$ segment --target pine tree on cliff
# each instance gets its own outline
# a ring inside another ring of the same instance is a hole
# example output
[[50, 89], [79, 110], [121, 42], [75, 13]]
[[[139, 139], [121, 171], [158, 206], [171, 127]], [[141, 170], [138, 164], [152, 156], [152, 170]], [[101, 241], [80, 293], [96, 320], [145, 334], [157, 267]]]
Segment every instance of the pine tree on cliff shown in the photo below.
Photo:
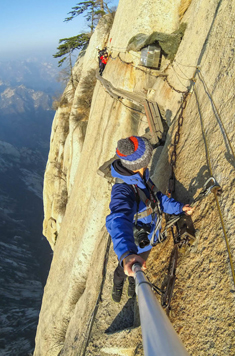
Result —
[[57, 48], [57, 53], [52, 57], [56, 58], [63, 57], [58, 63], [58, 66], [61, 67], [64, 62], [67, 58], [71, 59], [71, 55], [74, 50], [77, 49], [82, 49], [86, 47], [86, 46], [89, 42], [90, 38], [90, 34], [88, 33], [84, 33], [68, 38], [60, 39], [59, 42], [60, 45]]
[[84, 14], [85, 17], [88, 22], [88, 26], [91, 30], [91, 34], [93, 33], [96, 25], [97, 25], [98, 21], [106, 12], [105, 11], [105, 7], [108, 11], [107, 3], [106, 5], [103, 0], [98, 0], [94, 1], [84, 1], [79, 3], [74, 7], [72, 9], [68, 14], [72, 15], [68, 17], [63, 21], [69, 21], [78, 16], [82, 14]]
[[71, 59], [72, 52], [76, 49], [81, 49], [85, 48], [88, 44], [91, 36], [99, 20], [105, 13], [110, 11], [106, 3], [102, 0], [90, 1], [86, 1], [80, 2], [68, 13], [69, 17], [65, 18], [64, 22], [70, 21], [76, 17], [82, 15], [86, 18], [90, 32], [78, 34], [79, 35], [68, 38], [60, 39], [59, 42], [60, 45], [57, 48], [57, 53], [52, 57], [56, 58], [63, 57], [58, 63], [59, 68], [69, 57]]

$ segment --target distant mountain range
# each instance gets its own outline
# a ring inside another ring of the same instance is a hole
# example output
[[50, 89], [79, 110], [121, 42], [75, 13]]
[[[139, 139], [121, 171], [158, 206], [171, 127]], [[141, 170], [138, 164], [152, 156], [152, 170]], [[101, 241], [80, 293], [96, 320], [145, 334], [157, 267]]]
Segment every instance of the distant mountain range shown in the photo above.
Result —
[[8, 87], [4, 88], [4, 85], [0, 85], [1, 94], [0, 101], [0, 106], [2, 111], [1, 115], [17, 114], [26, 112], [30, 110], [36, 110], [40, 109], [45, 110], [51, 110], [51, 97], [43, 91], [37, 91], [28, 88], [23, 85], [18, 86], [14, 87]]
[[0, 61], [0, 85], [6, 85], [6, 87], [16, 87], [22, 85], [30, 89], [41, 90], [46, 93], [53, 94], [57, 91], [61, 91], [61, 85], [56, 81], [58, 74], [58, 68], [55, 60], [54, 63], [46, 61], [40, 61], [35, 58], [32, 58], [24, 60]]
[[52, 95], [46, 93], [42, 91], [38, 91], [28, 88], [23, 85], [20, 85], [15, 87], [0, 85], [0, 140], [10, 143], [19, 147], [28, 147], [32, 149], [38, 148], [39, 149], [45, 148], [48, 153], [50, 129], [54, 112], [52, 109]]
[[27, 60], [23, 61], [0, 62], [0, 232], [1, 261], [0, 266], [0, 322], [1, 326], [0, 345], [0, 356], [27, 356], [33, 349], [37, 322], [43, 289], [48, 273], [52, 253], [48, 243], [41, 233], [43, 217], [42, 195], [43, 179], [49, 148], [50, 133], [54, 112], [52, 108], [53, 95], [63, 88], [55, 81], [58, 71], [54, 64], [34, 60]]

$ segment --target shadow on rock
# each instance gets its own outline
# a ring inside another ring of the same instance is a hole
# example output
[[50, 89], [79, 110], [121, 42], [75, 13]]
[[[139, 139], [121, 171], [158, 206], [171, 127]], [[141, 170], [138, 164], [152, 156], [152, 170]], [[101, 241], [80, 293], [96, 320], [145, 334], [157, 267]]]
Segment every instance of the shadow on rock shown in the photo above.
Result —
[[134, 321], [134, 313], [136, 298], [130, 298], [124, 306], [120, 313], [118, 314], [109, 327], [105, 332], [106, 334], [110, 334], [123, 330], [127, 328], [133, 327]]
[[175, 180], [175, 191], [172, 195], [173, 198], [185, 204], [190, 204], [194, 200], [193, 197], [196, 198], [200, 191], [202, 190], [205, 183], [208, 179], [210, 176], [209, 170], [207, 165], [205, 165], [201, 167], [196, 176], [192, 178], [191, 182], [190, 182], [188, 190], [187, 190], [181, 182], [176, 179]]

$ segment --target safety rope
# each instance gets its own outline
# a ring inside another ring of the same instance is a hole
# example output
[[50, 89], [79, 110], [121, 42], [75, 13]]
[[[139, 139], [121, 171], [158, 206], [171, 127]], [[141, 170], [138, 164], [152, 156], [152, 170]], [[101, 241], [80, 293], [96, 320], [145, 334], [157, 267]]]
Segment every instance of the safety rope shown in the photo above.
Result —
[[[190, 92], [193, 89], [197, 102], [198, 108], [201, 124], [205, 145], [206, 151], [206, 157], [211, 177], [213, 177], [211, 160], [209, 153], [208, 141], [206, 136], [204, 124], [199, 104], [197, 92], [195, 86], [195, 78], [197, 73], [204, 86], [205, 91], [210, 99], [213, 110], [215, 115], [218, 122], [222, 128], [234, 158], [235, 158], [233, 149], [224, 125], [211, 95], [207, 86], [204, 78], [198, 66], [187, 66], [196, 68], [193, 78], [188, 78], [182, 70], [178, 67], [184, 76], [182, 79], [191, 81], [191, 86]], [[186, 100], [189, 93], [188, 92], [183, 94], [181, 106], [178, 112], [180, 112], [178, 118], [178, 128], [175, 134], [174, 138], [173, 149], [171, 155], [171, 175], [170, 175], [167, 195], [171, 196], [174, 191], [175, 187], [175, 176], [174, 169], [176, 165], [176, 147], [179, 142], [180, 134], [180, 129], [183, 123], [183, 113], [186, 106]], [[217, 195], [218, 191], [216, 188], [213, 192], [215, 197], [216, 203], [217, 208], [219, 213], [221, 223], [224, 235], [229, 258], [233, 281], [235, 287], [235, 273], [227, 234], [222, 213]], [[168, 298], [173, 293], [174, 283], [163, 295], [164, 300]], [[167, 224], [172, 227], [170, 228], [174, 237], [173, 228], [174, 222], [169, 225], [171, 220]], [[165, 303], [170, 309], [170, 301]], [[177, 77], [179, 76], [174, 69], [173, 64], [172, 67]]]
[[150, 281], [149, 277], [143, 272], [151, 287], [153, 291], [154, 291], [161, 296], [163, 296], [161, 295], [165, 292], [163, 290]]
[[[149, 75], [157, 78], [160, 77], [164, 77], [164, 81], [169, 85], [171, 89], [181, 94], [183, 94], [187, 93], [188, 90], [184, 91], [177, 89], [170, 83], [167, 77], [168, 76], [165, 72], [167, 68], [172, 64], [170, 62], [168, 65], [162, 73], [160, 73], [157, 75], [152, 74], [150, 71], [147, 71], [139, 67], [134, 65], [133, 62], [128, 62], [124, 61], [120, 56], [120, 53], [122, 53], [126, 54], [127, 53], [126, 49], [125, 51], [121, 51], [119, 50], [124, 48], [114, 47], [112, 45], [111, 50], [116, 48], [117, 50], [118, 48], [118, 55], [115, 57], [112, 56], [112, 54], [108, 57], [111, 58], [113, 60], [120, 59], [121, 62], [131, 66], [135, 68], [137, 70], [139, 70]], [[180, 80], [177, 73], [175, 72], [177, 77], [183, 87], [187, 88]], [[190, 80], [193, 78], [186, 78]], [[139, 58], [140, 57], [136, 55], [136, 57], [137, 57]], [[134, 55], [132, 52], [131, 55]], [[174, 69], [172, 65], [173, 71]], [[185, 79], [184, 77], [183, 79]]]
[[119, 53], [118, 54], [116, 57], [111, 56], [113, 55], [111, 53], [108, 58], [114, 60], [118, 59]]
[[[202, 83], [204, 87], [204, 89], [209, 98], [215, 116], [222, 129], [225, 136], [230, 149], [233, 157], [235, 161], [235, 154], [230, 140], [228, 136], [228, 134], [226, 130], [220, 115], [213, 98], [206, 83], [204, 76], [199, 66], [186, 65], [178, 62], [179, 61], [174, 60], [172, 65], [171, 65], [177, 77], [186, 80], [190, 81], [194, 80], [195, 76], [198, 75], [199, 79]], [[182, 69], [181, 70], [180, 66], [192, 68], [196, 69], [194, 76], [194, 78], [190, 78], [186, 76]], [[184, 76], [185, 77], [180, 76], [176, 71], [173, 66], [174, 62], [176, 64], [178, 68]], [[182, 82], [181, 84], [184, 86]]]
[[185, 76], [184, 77], [177, 72], [175, 67], [172, 65], [172, 68], [176, 76], [176, 77], [180, 83], [183, 87], [188, 88], [188, 86], [182, 83], [182, 80], [187, 81], [191, 81], [192, 78], [189, 78]]
[[[113, 49], [120, 53], [126, 54], [127, 53], [131, 54], [129, 53], [131, 52], [127, 52], [126, 49], [126, 48], [117, 47], [113, 46], [111, 46], [110, 51], [114, 50]], [[137, 58], [139, 58], [139, 55], [136, 54], [132, 51], [131, 55]], [[109, 50], [109, 47], [108, 48]]]
[[178, 76], [182, 79], [186, 81], [188, 81], [192, 79], [193, 78], [190, 78], [184, 73], [176, 61], [175, 63], [177, 67], [181, 73], [181, 75], [178, 74], [180, 73], [177, 73], [173, 65], [172, 66], [173, 69]]
[[[140, 110], [133, 108], [127, 105], [122, 102], [122, 99], [117, 99], [117, 101], [118, 101], [124, 106], [131, 110], [141, 114], [144, 115], [146, 114]], [[143, 121], [146, 122], [147, 124], [147, 121]]]
[[199, 68], [198, 70], [198, 76], [202, 83], [203, 83], [205, 91], [209, 98], [211, 103], [214, 114], [216, 118], [222, 127], [223, 131], [224, 134], [226, 138], [231, 151], [234, 159], [235, 161], [235, 156], [234, 151], [232, 147], [231, 142], [229, 139], [228, 135], [222, 120], [212, 96], [205, 81], [204, 77], [201, 70]]
[[[230, 141], [224, 125], [216, 107], [216, 106], [207, 86], [203, 74], [198, 66], [192, 66], [180, 64], [181, 63], [174, 61], [179, 65], [183, 65], [181, 66], [196, 68], [195, 72], [194, 77], [198, 74], [199, 79], [200, 79], [204, 86], [204, 89], [209, 98], [215, 115], [217, 120], [222, 128], [233, 156], [235, 160], [234, 152]], [[191, 83], [193, 84], [193, 90], [196, 98], [201, 124], [205, 144], [206, 152], [206, 157], [209, 170], [211, 176], [213, 176], [212, 167], [210, 158], [209, 151], [208, 141], [206, 136], [204, 124], [198, 98], [197, 92], [195, 86], [195, 78]], [[228, 238], [225, 226], [224, 221], [216, 191], [214, 191], [214, 194], [218, 211], [219, 213], [221, 223], [224, 235], [230, 263], [234, 285], [235, 285], [235, 274]], [[172, 153], [173, 157], [171, 161], [175, 167], [176, 158], [175, 151], [175, 145]], [[177, 132], [176, 134], [174, 142], [178, 143]], [[190, 80], [190, 78], [185, 77], [185, 79]], [[180, 71], [184, 74], [182, 70]], [[178, 129], [179, 132], [179, 126]]]
[[[111, 58], [113, 60], [119, 59], [122, 63], [129, 65], [137, 70], [141, 71], [151, 76], [156, 78], [161, 77], [167, 77], [167, 74], [163, 73], [165, 72], [158, 73], [160, 74], [155, 75], [151, 73], [151, 70], [145, 70], [139, 67], [134, 65], [133, 62], [128, 62], [124, 60], [120, 57], [120, 53], [122, 53], [126, 54], [127, 52], [128, 51], [119, 51], [117, 56], [115, 57], [113, 57], [111, 53], [109, 56], [109, 58]], [[130, 54], [132, 55], [134, 54], [132, 53]], [[135, 56], [138, 57], [139, 59], [139, 56]], [[128, 53], [129, 54], [131, 53]]]
[[133, 61], [131, 62], [127, 62], [123, 60], [120, 56], [120, 52], [118, 55], [118, 57], [122, 63], [127, 64], [133, 66], [131, 65], [135, 66], [133, 65]]
[[[225, 227], [224, 221], [219, 202], [216, 193], [214, 193], [215, 199], [216, 199], [216, 203], [219, 214], [222, 227], [226, 243], [226, 245], [229, 257], [230, 264], [234, 285], [235, 287], [235, 273], [233, 265], [232, 257], [229, 244], [227, 233]], [[209, 169], [211, 176], [213, 176], [212, 171], [212, 167], [209, 153], [209, 149], [207, 137], [205, 131], [205, 129], [202, 114], [200, 108], [200, 104], [199, 104], [197, 91], [194, 85], [193, 91], [195, 95], [198, 107], [199, 114], [200, 118], [201, 124], [204, 140], [206, 151], [206, 155]]]
[[[152, 76], [157, 78], [160, 77], [165, 77], [164, 80], [169, 85], [171, 89], [181, 94], [183, 94], [187, 93], [188, 90], [183, 91], [175, 88], [169, 81], [166, 73], [164, 73], [168, 68], [170, 65], [175, 72], [175, 73], [182, 86], [185, 86], [183, 87], [188, 88], [180, 81], [179, 76], [179, 74], [175, 71], [173, 65], [172, 67], [172, 63], [169, 63], [165, 69], [161, 74], [155, 75], [137, 66], [134, 66], [132, 63], [134, 62], [127, 62], [122, 59], [121, 60], [120, 53], [126, 54], [127, 52], [125, 48], [111, 46], [110, 50], [115, 49], [118, 51], [118, 55], [115, 57], [110, 56], [111, 59], [115, 60], [119, 58], [123, 63], [128, 64], [135, 68], [136, 69], [148, 74]], [[197, 68], [197, 66], [184, 65], [187, 67], [190, 67]], [[134, 53], [131, 53], [132, 57], [133, 55], [139, 58], [139, 56], [138, 55], [134, 55]], [[183, 79], [192, 80], [192, 78], [181, 78]], [[175, 60], [173, 62], [174, 63], [180, 64], [180, 63]], [[129, 51], [128, 54], [130, 54]]]
[[183, 64], [179, 62], [174, 59], [173, 62], [173, 63], [177, 63], [179, 65], [186, 67], [192, 68], [196, 68], [197, 70], [198, 66], [190, 65]]
[[171, 89], [178, 93], [182, 94], [186, 94], [187, 92], [188, 91], [183, 91], [175, 88], [169, 81], [167, 77], [164, 79]]

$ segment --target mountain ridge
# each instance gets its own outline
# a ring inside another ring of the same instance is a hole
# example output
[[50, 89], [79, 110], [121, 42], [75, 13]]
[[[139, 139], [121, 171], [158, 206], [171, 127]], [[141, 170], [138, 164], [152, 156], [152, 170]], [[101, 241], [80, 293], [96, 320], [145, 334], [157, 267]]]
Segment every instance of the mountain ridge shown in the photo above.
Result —
[[[41, 90], [26, 87], [27, 82], [37, 81], [37, 74], [30, 72], [28, 79], [24, 81], [24, 73], [15, 77], [16, 73], [22, 69], [21, 65], [16, 61], [7, 63], [6, 67], [0, 66], [0, 187], [0, 222], [1, 236], [0, 240], [1, 252], [0, 279], [1, 283], [0, 293], [1, 297], [1, 315], [0, 319], [2, 327], [0, 341], [0, 355], [15, 355], [24, 356], [33, 351], [35, 333], [43, 291], [49, 268], [51, 257], [51, 251], [46, 239], [42, 236], [41, 229], [43, 217], [42, 197], [43, 185], [43, 178], [49, 146], [50, 129], [54, 112], [51, 107], [53, 90], [45, 92]], [[51, 74], [47, 81], [47, 87], [53, 84], [54, 78]], [[26, 71], [26, 61], [23, 67]], [[43, 90], [42, 80], [40, 85]], [[23, 80], [24, 84], [19, 81]]]

